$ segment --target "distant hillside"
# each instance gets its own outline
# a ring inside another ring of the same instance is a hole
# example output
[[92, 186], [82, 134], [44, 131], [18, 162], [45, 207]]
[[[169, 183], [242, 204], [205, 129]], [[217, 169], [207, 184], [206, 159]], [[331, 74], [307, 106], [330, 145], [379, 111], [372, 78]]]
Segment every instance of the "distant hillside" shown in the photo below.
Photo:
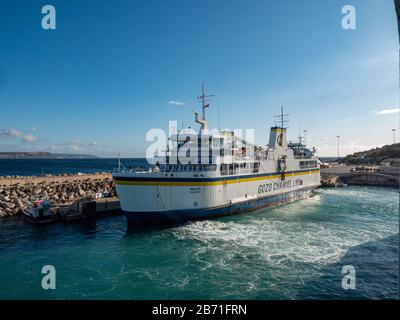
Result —
[[0, 152], [0, 159], [89, 159], [98, 158], [97, 156], [85, 154], [67, 154], [59, 153], [39, 152]]
[[382, 160], [390, 158], [400, 158], [400, 143], [396, 143], [398, 144], [387, 145], [380, 148], [375, 148], [367, 151], [359, 152], [352, 154], [340, 159], [339, 162], [343, 163], [352, 164], [379, 164]]

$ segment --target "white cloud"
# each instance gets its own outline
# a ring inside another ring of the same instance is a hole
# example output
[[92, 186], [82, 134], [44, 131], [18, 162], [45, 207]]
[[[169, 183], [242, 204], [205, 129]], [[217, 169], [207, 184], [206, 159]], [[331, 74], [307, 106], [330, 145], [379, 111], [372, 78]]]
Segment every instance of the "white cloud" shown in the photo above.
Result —
[[59, 143], [56, 144], [52, 146], [52, 150], [63, 152], [84, 152], [95, 151], [100, 150], [100, 144], [94, 141], [88, 142], [82, 141], [76, 140], [78, 141], [70, 141]]
[[362, 65], [370, 65], [375, 64], [381, 60], [379, 57], [376, 57], [372, 58], [366, 59], [361, 62]]
[[358, 65], [362, 67], [375, 67], [387, 65], [390, 65], [397, 62], [399, 58], [398, 52], [388, 52], [379, 56], [371, 57], [366, 57], [358, 62]]
[[24, 131], [13, 128], [10, 129], [0, 129], [0, 138], [7, 139], [13, 139], [20, 138], [20, 142], [25, 143], [32, 143], [36, 141], [37, 141], [37, 137], [29, 133], [34, 131], [37, 129], [33, 130], [31, 129], [27, 131]]
[[186, 104], [185, 102], [177, 100], [172, 100], [167, 103], [171, 105], [181, 106], [185, 106]]
[[0, 129], [0, 138], [13, 138], [22, 136], [22, 131], [12, 128], [10, 129]]
[[[384, 145], [382, 144], [370, 144], [372, 145], [365, 144], [361, 144], [354, 142], [350, 142], [348, 143], [344, 143], [340, 145], [340, 156], [344, 156], [355, 153], [356, 152], [366, 151], [374, 148], [381, 147]], [[322, 157], [331, 156], [336, 156], [337, 154], [337, 145], [332, 143], [333, 144], [329, 144], [325, 142], [317, 145], [318, 156]]]
[[387, 109], [379, 111], [376, 112], [377, 115], [395, 114], [400, 112], [400, 108], [397, 108], [393, 109]]
[[32, 143], [36, 141], [37, 141], [37, 137], [36, 137], [32, 135], [25, 135], [22, 139], [21, 141], [23, 142]]

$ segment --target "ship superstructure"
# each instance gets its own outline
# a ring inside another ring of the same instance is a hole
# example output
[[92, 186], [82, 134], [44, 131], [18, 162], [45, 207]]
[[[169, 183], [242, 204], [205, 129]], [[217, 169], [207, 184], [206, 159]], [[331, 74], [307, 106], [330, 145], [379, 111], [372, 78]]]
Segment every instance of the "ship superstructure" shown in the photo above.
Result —
[[164, 155], [153, 160], [151, 168], [146, 171], [127, 170], [121, 167], [113, 175], [122, 210], [126, 213], [126, 217], [129, 224], [181, 222], [189, 220], [206, 219], [225, 215], [248, 212], [261, 208], [304, 198], [320, 185], [320, 172], [318, 158], [300, 141], [296, 144], [288, 144], [287, 140], [283, 108], [279, 116], [280, 124], [271, 128], [268, 146], [264, 148], [255, 145], [236, 135], [231, 130], [209, 130], [206, 118], [206, 109], [209, 105], [203, 84], [201, 99], [202, 107], [202, 117], [195, 113], [195, 120], [200, 126], [199, 132], [189, 129], [177, 131], [170, 136]]

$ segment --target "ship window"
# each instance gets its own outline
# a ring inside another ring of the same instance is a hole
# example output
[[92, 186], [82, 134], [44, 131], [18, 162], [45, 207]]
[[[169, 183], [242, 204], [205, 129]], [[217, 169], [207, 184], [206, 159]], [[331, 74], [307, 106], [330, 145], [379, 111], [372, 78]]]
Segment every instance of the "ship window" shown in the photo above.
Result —
[[204, 171], [215, 171], [216, 169], [216, 165], [214, 164], [212, 165], [205, 165], [204, 167]]
[[234, 172], [233, 164], [229, 164], [229, 173], [230, 175], [235, 173]]
[[254, 173], [258, 173], [259, 171], [259, 163], [254, 163], [253, 172]]
[[317, 161], [313, 160], [311, 161], [300, 161], [300, 169], [304, 169], [315, 168], [317, 167]]
[[191, 164], [189, 167], [189, 171], [193, 171], [193, 166]]
[[228, 173], [228, 165], [226, 164], [221, 164], [220, 168], [221, 174], [222, 175], [227, 175]]

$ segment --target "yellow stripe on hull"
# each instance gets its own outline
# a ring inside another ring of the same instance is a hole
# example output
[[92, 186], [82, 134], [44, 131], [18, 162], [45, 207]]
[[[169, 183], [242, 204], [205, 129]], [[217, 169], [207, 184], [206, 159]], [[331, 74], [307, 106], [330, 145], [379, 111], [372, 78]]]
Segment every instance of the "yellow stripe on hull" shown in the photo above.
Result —
[[[230, 184], [255, 181], [275, 179], [280, 178], [282, 174], [274, 174], [272, 175], [268, 175], [255, 177], [243, 178], [236, 178], [224, 180], [214, 181], [206, 181], [208, 182], [200, 181], [199, 182], [193, 181], [184, 182], [180, 181], [172, 182], [174, 181], [161, 181], [163, 180], [155, 181], [145, 181], [141, 180], [133, 181], [124, 181], [116, 179], [113, 181], [117, 185], [132, 185], [155, 186], [212, 186]], [[284, 178], [289, 177], [314, 174], [319, 173], [320, 170], [310, 170], [312, 171], [295, 172], [287, 174], [284, 174]]]

